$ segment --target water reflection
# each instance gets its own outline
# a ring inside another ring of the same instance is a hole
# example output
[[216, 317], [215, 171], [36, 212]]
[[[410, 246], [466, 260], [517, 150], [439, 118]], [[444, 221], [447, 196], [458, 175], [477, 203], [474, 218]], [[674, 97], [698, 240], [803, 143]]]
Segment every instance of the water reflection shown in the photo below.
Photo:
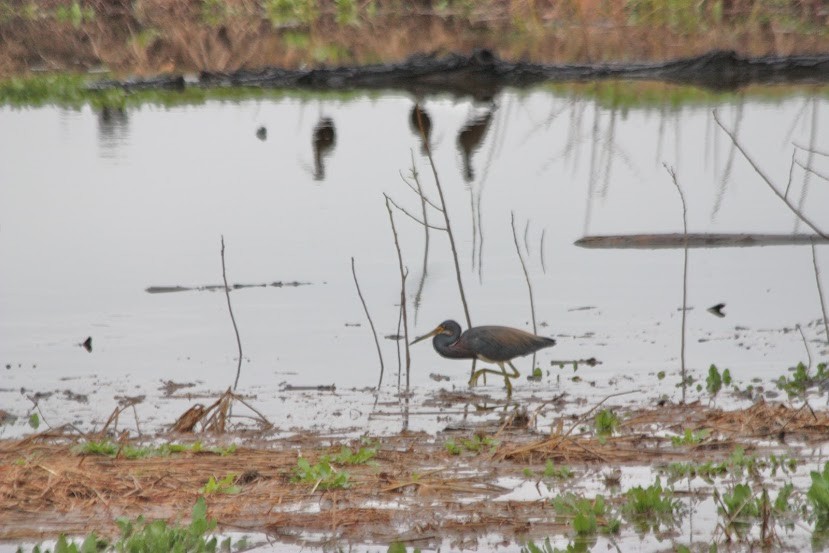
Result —
[[490, 126], [495, 109], [494, 103], [482, 114], [473, 114], [459, 132], [457, 142], [458, 149], [462, 159], [464, 180], [471, 183], [474, 179], [474, 171], [472, 163], [472, 155], [481, 148]]
[[118, 156], [118, 152], [120, 148], [127, 140], [129, 136], [129, 118], [124, 108], [104, 107], [97, 114], [98, 143], [101, 147], [101, 157], [110, 159]]
[[314, 180], [325, 180], [325, 171], [324, 160], [332, 153], [336, 143], [336, 133], [333, 120], [329, 117], [322, 117], [314, 128], [312, 144], [314, 157]]
[[431, 117], [423, 107], [416, 103], [411, 109], [409, 117], [409, 126], [411, 130], [421, 141], [421, 153], [425, 155], [431, 139], [432, 123]]

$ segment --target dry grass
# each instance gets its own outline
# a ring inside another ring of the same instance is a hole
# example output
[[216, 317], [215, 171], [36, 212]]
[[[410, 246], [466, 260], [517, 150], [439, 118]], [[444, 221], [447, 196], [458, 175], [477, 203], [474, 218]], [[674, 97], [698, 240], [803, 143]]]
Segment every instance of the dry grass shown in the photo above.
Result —
[[[275, 25], [267, 19], [261, 3], [255, 0], [216, 0], [209, 5], [218, 6], [219, 16], [205, 16], [201, 0], [142, 0], [132, 4], [122, 1], [90, 0], [81, 4], [96, 11], [95, 19], [77, 24], [48, 17], [28, 18], [19, 14], [0, 18], [0, 75], [22, 74], [33, 69], [80, 70], [102, 66], [121, 74], [155, 74], [167, 72], [222, 71], [270, 66], [297, 68], [303, 65], [360, 64], [399, 60], [415, 52], [467, 51], [477, 47], [491, 48], [504, 58], [546, 62], [593, 62], [613, 60], [654, 60], [701, 54], [714, 48], [731, 49], [750, 55], [826, 52], [829, 48], [829, 34], [807, 30], [824, 28], [828, 13], [817, 3], [792, 0], [784, 10], [774, 3], [774, 12], [762, 2], [735, 2], [715, 19], [703, 4], [688, 4], [695, 9], [692, 21], [677, 25], [651, 2], [576, 0], [566, 2], [513, 0], [492, 0], [476, 3], [450, 2], [451, 10], [441, 12], [422, 3], [378, 2], [376, 15], [360, 12], [353, 24], [337, 22], [334, 1], [320, 1], [317, 18], [308, 23]], [[37, 3], [42, 14], [53, 13], [58, 0], [42, 0]], [[635, 24], [632, 5], [643, 5]]]
[[[119, 516], [144, 516], [174, 520], [188, 511], [211, 476], [218, 480], [232, 473], [241, 491], [236, 494], [214, 493], [208, 496], [209, 514], [226, 527], [278, 532], [282, 538], [308, 531], [335, 534], [344, 539], [385, 542], [398, 538], [401, 531], [416, 536], [474, 535], [496, 525], [506, 534], [526, 531], [530, 520], [540, 533], [558, 530], [548, 513], [549, 503], [538, 500], [502, 502], [482, 501], [508, 492], [494, 483], [499, 476], [521, 476], [525, 468], [549, 461], [568, 465], [585, 474], [613, 466], [658, 466], [670, 461], [724, 458], [738, 445], [750, 451], [757, 446], [756, 438], [793, 437], [800, 440], [823, 439], [829, 432], [829, 413], [760, 402], [743, 411], [723, 411], [698, 404], [634, 411], [624, 416], [620, 435], [601, 439], [581, 429], [590, 424], [585, 413], [564, 429], [542, 437], [525, 426], [502, 425], [493, 435], [501, 442], [496, 450], [452, 456], [443, 448], [444, 437], [409, 433], [377, 439], [377, 455], [370, 464], [336, 467], [350, 473], [349, 489], [323, 491], [290, 480], [300, 454], [314, 464], [322, 455], [334, 455], [341, 447], [330, 438], [311, 434], [266, 441], [250, 441], [227, 456], [204, 452], [132, 459], [79, 454], [77, 446], [89, 439], [66, 429], [42, 433], [19, 440], [0, 443], [0, 540], [34, 539], [60, 532], [114, 531], [113, 520]], [[712, 437], [699, 447], [672, 447], [669, 439], [656, 435], [686, 429], [709, 429]], [[219, 413], [227, 394], [202, 413]], [[157, 438], [172, 440], [193, 435], [173, 434]], [[123, 434], [119, 442], [122, 447], [129, 442]]]

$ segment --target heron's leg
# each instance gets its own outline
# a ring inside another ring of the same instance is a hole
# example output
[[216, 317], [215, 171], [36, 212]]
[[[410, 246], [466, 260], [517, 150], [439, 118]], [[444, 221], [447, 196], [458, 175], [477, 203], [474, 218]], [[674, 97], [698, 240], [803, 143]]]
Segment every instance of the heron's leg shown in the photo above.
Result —
[[469, 385], [476, 385], [478, 378], [483, 374], [493, 374], [501, 377], [505, 377], [504, 372], [491, 369], [480, 369], [475, 371], [469, 381]]
[[469, 382], [470, 385], [475, 385], [481, 374], [492, 374], [500, 376], [504, 378], [504, 380], [508, 395], [511, 395], [512, 391], [512, 387], [510, 379], [519, 376], [518, 372], [512, 364], [508, 362], [514, 374], [508, 374], [504, 366], [503, 362], [499, 362], [498, 365], [501, 371], [497, 371], [490, 369], [480, 369], [473, 374]]
[[509, 378], [516, 378], [520, 376], [520, 375], [519, 371], [515, 368], [511, 361], [507, 361], [507, 365], [508, 363], [513, 372], [513, 374], [506, 375], [506, 372], [505, 375]]

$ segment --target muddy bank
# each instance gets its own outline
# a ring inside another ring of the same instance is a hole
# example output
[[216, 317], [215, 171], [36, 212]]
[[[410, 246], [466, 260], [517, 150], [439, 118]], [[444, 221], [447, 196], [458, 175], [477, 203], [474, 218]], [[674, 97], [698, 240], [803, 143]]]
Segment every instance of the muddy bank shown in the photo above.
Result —
[[406, 90], [416, 95], [446, 92], [488, 100], [504, 87], [526, 87], [545, 82], [589, 81], [618, 79], [657, 81], [698, 86], [716, 90], [733, 90], [752, 84], [797, 83], [829, 83], [829, 54], [802, 56], [748, 58], [731, 51], [715, 51], [699, 56], [657, 63], [557, 65], [507, 61], [500, 58], [491, 50], [475, 50], [470, 55], [452, 54], [442, 57], [423, 54], [415, 55], [399, 63], [302, 70], [271, 68], [254, 71], [242, 70], [230, 73], [202, 71], [194, 81], [181, 75], [165, 76], [147, 79], [112, 80], [100, 81], [90, 86], [94, 90], [120, 88], [126, 90], [205, 88], [236, 86], [271, 88], [295, 88], [317, 90], [383, 89]]
[[[810, 411], [759, 401], [746, 410], [728, 411], [706, 407], [699, 403], [617, 411], [621, 419], [614, 436], [592, 430], [593, 408], [562, 412], [559, 425], [550, 433], [537, 428], [526, 410], [505, 411], [500, 420], [466, 430], [447, 428], [435, 436], [416, 432], [346, 441], [330, 434], [302, 433], [275, 439], [250, 431], [239, 434], [202, 434], [205, 445], [193, 446], [196, 434], [168, 434], [131, 440], [124, 432], [117, 438], [99, 433], [82, 436], [70, 430], [46, 432], [20, 440], [0, 442], [0, 540], [40, 539], [61, 532], [114, 534], [117, 516], [175, 519], [205, 494], [210, 513], [225, 529], [268, 533], [280, 542], [313, 544], [309, 534], [319, 533], [323, 542], [366, 543], [412, 542], [434, 548], [447, 538], [471, 545], [493, 531], [507, 542], [569, 533], [569, 518], [557, 516], [548, 498], [566, 490], [592, 489], [603, 494], [619, 486], [619, 471], [657, 471], [672, 462], [722, 462], [737, 448], [758, 455], [754, 468], [760, 470], [762, 457], [772, 452], [813, 456], [829, 425], [827, 411]], [[314, 464], [329, 459], [338, 478], [325, 487], [327, 475], [298, 480], [299, 458]], [[207, 494], [203, 489], [208, 479], [228, 477], [234, 482], [232, 492]], [[139, 444], [192, 444], [175, 450], [143, 454]], [[684, 432], [699, 437], [682, 446], [672, 434]], [[699, 500], [711, 494], [710, 487], [702, 486], [688, 493]], [[567, 468], [562, 474], [544, 471], [545, 463]], [[357, 451], [363, 452], [363, 460], [354, 460]], [[801, 449], [787, 444], [794, 442], [806, 446]], [[618, 493], [612, 503], [623, 501]], [[105, 454], [100, 443], [111, 448]]]

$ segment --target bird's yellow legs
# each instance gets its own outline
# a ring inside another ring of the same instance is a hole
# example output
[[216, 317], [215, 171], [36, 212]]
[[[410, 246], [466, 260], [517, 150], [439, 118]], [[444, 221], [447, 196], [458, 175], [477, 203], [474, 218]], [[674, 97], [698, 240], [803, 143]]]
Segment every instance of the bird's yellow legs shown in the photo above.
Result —
[[512, 390], [511, 379], [519, 377], [521, 375], [510, 361], [506, 361], [512, 370], [512, 374], [508, 374], [504, 366], [504, 362], [499, 362], [497, 363], [500, 368], [500, 372], [492, 369], [482, 369], [475, 371], [470, 379], [469, 383], [470, 387], [476, 385], [478, 378], [483, 374], [492, 374], [500, 376], [503, 376], [507, 390], [507, 394], [511, 396]]

